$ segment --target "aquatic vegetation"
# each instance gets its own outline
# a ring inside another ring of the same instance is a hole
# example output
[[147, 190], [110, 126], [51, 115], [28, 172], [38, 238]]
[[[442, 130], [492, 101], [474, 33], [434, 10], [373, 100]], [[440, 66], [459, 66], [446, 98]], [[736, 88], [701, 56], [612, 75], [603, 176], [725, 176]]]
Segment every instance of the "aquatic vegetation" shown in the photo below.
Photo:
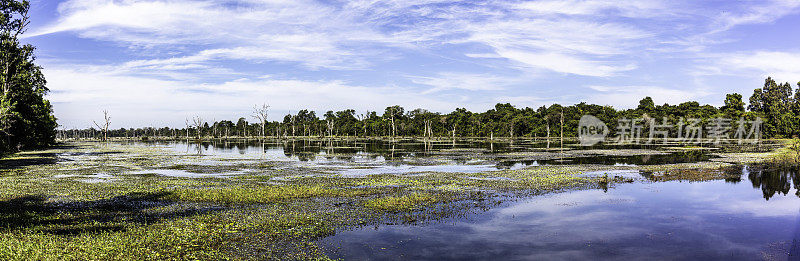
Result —
[[170, 193], [162, 199], [170, 200], [196, 202], [209, 202], [235, 204], [272, 203], [277, 203], [292, 199], [320, 197], [353, 197], [371, 194], [376, 192], [366, 189], [332, 189], [321, 186], [307, 185], [290, 185], [280, 186], [271, 185], [260, 187], [244, 187], [226, 188], [222, 187], [197, 189], [179, 189], [169, 190]]
[[657, 181], [672, 181], [676, 180], [689, 181], [702, 181], [724, 179], [740, 178], [741, 174], [741, 171], [733, 171], [730, 169], [723, 168], [713, 169], [701, 169], [677, 169], [669, 170], [658, 173], [654, 173], [650, 178], [650, 180]]
[[800, 139], [793, 139], [791, 140], [787, 140], [784, 147], [780, 149], [776, 150], [774, 154], [770, 156], [769, 161], [770, 165], [781, 168], [791, 168], [800, 166]]
[[435, 203], [437, 201], [436, 197], [431, 194], [425, 193], [412, 193], [407, 195], [381, 197], [369, 200], [363, 204], [368, 208], [376, 211], [399, 212], [408, 212], [420, 209], [426, 205]]

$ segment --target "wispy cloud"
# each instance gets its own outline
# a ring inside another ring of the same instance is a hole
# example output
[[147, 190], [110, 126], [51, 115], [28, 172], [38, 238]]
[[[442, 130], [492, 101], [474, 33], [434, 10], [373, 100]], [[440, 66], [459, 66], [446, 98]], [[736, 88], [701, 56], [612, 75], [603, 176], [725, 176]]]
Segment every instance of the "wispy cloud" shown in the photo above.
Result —
[[755, 52], [732, 53], [719, 55], [714, 58], [712, 66], [706, 68], [713, 68], [713, 71], [707, 71], [711, 74], [740, 74], [743, 72], [756, 72], [752, 75], [760, 78], [771, 76], [779, 79], [794, 80], [800, 80], [800, 52], [754, 51]]
[[[728, 90], [698, 89], [696, 78], [733, 72], [775, 76], [787, 79], [800, 79], [797, 50], [747, 46], [723, 49], [708, 48], [737, 42], [737, 36], [758, 32], [730, 33], [750, 25], [767, 25], [798, 13], [800, 2], [793, 0], [731, 1], [648, 0], [628, 2], [605, 0], [469, 1], [447, 0], [402, 1], [392, 0], [315, 1], [238, 0], [222, 1], [200, 0], [63, 0], [58, 6], [57, 17], [44, 26], [31, 29], [27, 37], [42, 39], [62, 37], [113, 46], [123, 55], [94, 60], [61, 58], [47, 62], [49, 84], [62, 108], [71, 102], [102, 103], [79, 97], [102, 97], [81, 89], [81, 82], [71, 74], [94, 80], [121, 90], [145, 85], [155, 95], [198, 97], [208, 101], [218, 97], [244, 103], [257, 102], [227, 94], [226, 90], [263, 89], [239, 94], [248, 97], [268, 96], [286, 102], [286, 108], [322, 104], [336, 108], [359, 103], [358, 97], [380, 100], [404, 99], [411, 106], [467, 107], [502, 100], [535, 103], [583, 99], [595, 103], [631, 107], [644, 96], [651, 96], [658, 102], [674, 103]], [[548, 88], [565, 89], [571, 96], [547, 92]], [[224, 104], [202, 107], [222, 111], [231, 109]], [[201, 109], [188, 100], [179, 102], [188, 108]], [[158, 92], [159, 86], [179, 93]], [[151, 105], [171, 112], [177, 108]], [[94, 90], [114, 98], [119, 92], [106, 93]], [[326, 93], [329, 89], [345, 94]], [[317, 85], [330, 88], [315, 89]]]
[[505, 76], [489, 74], [455, 73], [453, 72], [443, 72], [433, 76], [408, 76], [413, 83], [434, 87], [422, 93], [427, 94], [437, 92], [456, 89], [473, 91], [488, 90], [501, 90], [508, 86], [522, 82], [522, 78], [516, 75], [512, 76]]
[[[635, 40], [647, 37], [649, 33], [624, 24], [566, 17], [555, 18], [548, 16], [559, 12], [552, 3], [509, 5], [505, 3], [468, 4], [450, 1], [429, 1], [410, 3], [395, 1], [357, 1], [341, 6], [310, 1], [243, 1], [236, 4], [207, 1], [141, 1], [83, 0], [66, 2], [60, 5], [58, 22], [33, 32], [33, 36], [68, 31], [77, 33], [83, 37], [107, 41], [114, 41], [139, 46], [191, 46], [201, 51], [184, 54], [188, 60], [211, 59], [232, 59], [256, 61], [282, 61], [295, 62], [310, 68], [352, 69], [367, 68], [372, 60], [388, 57], [383, 55], [393, 48], [422, 48], [434, 45], [468, 43], [481, 44], [491, 48], [494, 54], [522, 66], [580, 75], [607, 76], [634, 68], [633, 61], [614, 61], [613, 56], [628, 53]], [[631, 14], [655, 9], [655, 4], [624, 6], [608, 1], [580, 1], [579, 14], [594, 13], [612, 9]], [[563, 64], [540, 61], [549, 58], [558, 58]]]
[[719, 32], [728, 30], [736, 26], [748, 24], [755, 24], [770, 23], [787, 15], [798, 12], [798, 7], [800, 7], [800, 1], [794, 0], [772, 0], [768, 1], [741, 1], [746, 5], [737, 7], [730, 10], [724, 10], [721, 15], [716, 18], [714, 25], [716, 28], [710, 32]]

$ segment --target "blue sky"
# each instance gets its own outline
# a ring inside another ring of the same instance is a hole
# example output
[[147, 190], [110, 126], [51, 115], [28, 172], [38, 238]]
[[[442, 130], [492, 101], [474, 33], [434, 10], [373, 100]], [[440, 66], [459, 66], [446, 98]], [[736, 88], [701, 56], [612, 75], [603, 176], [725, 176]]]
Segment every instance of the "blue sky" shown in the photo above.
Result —
[[499, 102], [509, 102], [519, 107], [536, 107], [554, 103], [573, 104], [581, 101], [624, 108], [634, 107], [644, 96], [650, 96], [659, 104], [691, 100], [720, 105], [726, 93], [739, 92], [747, 98], [766, 76], [796, 84], [800, 78], [800, 0], [722, 1], [645, 0], [641, 1], [581, 0], [502, 1], [388, 0], [351, 1], [263, 0], [217, 1], [170, 0], [146, 1], [126, 0], [32, 0], [32, 23], [24, 41], [37, 46], [38, 63], [44, 67], [57, 117], [66, 128], [86, 128], [107, 109], [112, 117], [112, 127], [183, 126], [185, 119], [198, 115], [209, 121], [249, 116], [254, 104], [267, 103], [272, 106], [271, 120], [301, 109], [323, 110], [352, 108], [361, 113], [396, 104], [412, 109], [420, 107], [446, 113], [459, 106], [482, 112]]

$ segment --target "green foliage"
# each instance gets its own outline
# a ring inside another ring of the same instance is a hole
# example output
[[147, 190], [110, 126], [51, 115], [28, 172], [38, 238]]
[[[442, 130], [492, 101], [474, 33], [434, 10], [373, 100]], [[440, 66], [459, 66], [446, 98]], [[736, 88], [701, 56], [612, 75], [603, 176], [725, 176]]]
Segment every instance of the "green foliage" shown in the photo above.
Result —
[[800, 101], [795, 92], [795, 98], [792, 100], [792, 86], [788, 83], [779, 84], [770, 77], [765, 80], [763, 88], [754, 90], [753, 94], [750, 98], [749, 110], [758, 116], [764, 118], [763, 132], [766, 137], [774, 137], [778, 138], [785, 137], [791, 137], [800, 133], [800, 115], [797, 109], [800, 105]]
[[745, 112], [744, 103], [742, 100], [742, 95], [737, 93], [727, 94], [724, 104], [720, 109], [725, 116], [732, 119], [737, 119], [744, 116]]
[[5, 0], [0, 3], [0, 47], [2, 51], [0, 57], [0, 108], [0, 154], [6, 153], [21, 149], [27, 149], [47, 146], [54, 142], [57, 124], [52, 112], [51, 104], [44, 97], [47, 93], [46, 82], [40, 67], [34, 64], [35, 59], [33, 46], [21, 44], [18, 38], [25, 30], [28, 20], [27, 14], [30, 4], [26, 1], [13, 1]]

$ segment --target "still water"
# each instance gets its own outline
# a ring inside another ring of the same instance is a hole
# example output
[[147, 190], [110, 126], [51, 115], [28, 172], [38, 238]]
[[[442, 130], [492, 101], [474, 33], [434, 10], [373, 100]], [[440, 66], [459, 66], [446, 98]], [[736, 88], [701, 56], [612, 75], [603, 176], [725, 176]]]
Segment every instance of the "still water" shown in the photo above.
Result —
[[393, 174], [422, 172], [459, 172], [472, 173], [504, 169], [517, 169], [529, 166], [583, 164], [618, 165], [628, 166], [696, 162], [708, 160], [714, 158], [708, 151], [678, 151], [650, 146], [626, 147], [629, 154], [607, 154], [610, 150], [584, 150], [580, 147], [568, 144], [564, 150], [549, 148], [546, 142], [519, 141], [492, 142], [482, 141], [436, 141], [402, 140], [398, 141], [376, 140], [329, 141], [319, 140], [269, 140], [265, 142], [208, 142], [198, 143], [176, 142], [158, 142], [134, 143], [139, 145], [163, 147], [182, 153], [210, 156], [258, 158], [259, 160], [293, 162], [305, 167], [324, 167], [330, 169], [337, 169], [339, 173], [346, 175]]
[[698, 182], [668, 182], [621, 184], [607, 190], [582, 190], [541, 196], [513, 202], [470, 217], [420, 225], [387, 225], [340, 232], [322, 241], [330, 257], [348, 260], [541, 260], [764, 260], [797, 260], [797, 256], [789, 256], [790, 252], [797, 254], [800, 249], [800, 203], [797, 172], [758, 171], [743, 167], [741, 180]]

